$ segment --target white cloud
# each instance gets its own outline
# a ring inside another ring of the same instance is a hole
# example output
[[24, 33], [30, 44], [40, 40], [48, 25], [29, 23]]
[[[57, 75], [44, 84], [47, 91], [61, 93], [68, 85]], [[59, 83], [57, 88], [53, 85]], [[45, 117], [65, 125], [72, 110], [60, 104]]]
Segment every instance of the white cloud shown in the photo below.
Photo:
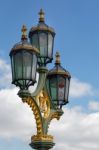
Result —
[[90, 110], [95, 111], [99, 111], [99, 102], [95, 101], [90, 101], [88, 106]]
[[27, 105], [22, 103], [20, 99], [17, 95], [18, 90], [16, 88], [14, 89], [4, 89], [0, 91], [0, 137], [9, 139], [14, 138], [20, 138], [25, 140], [29, 138], [32, 133], [32, 129], [34, 132], [35, 125], [34, 118], [33, 114], [31, 110]]
[[64, 114], [59, 122], [55, 121], [52, 124], [50, 128], [50, 132], [55, 136], [56, 143], [57, 143], [54, 149], [57, 150], [61, 149], [61, 148], [65, 150], [98, 150], [99, 146], [99, 141], [98, 143], [99, 135], [99, 113], [93, 113], [87, 114], [80, 111], [78, 111], [74, 109], [65, 109], [65, 113]]
[[79, 98], [80, 97], [92, 95], [94, 94], [93, 89], [93, 88], [90, 84], [83, 82], [80, 81], [76, 78], [72, 78], [70, 86], [70, 96], [73, 98], [77, 98], [78, 97]]
[[[98, 150], [99, 148], [99, 141], [98, 143], [99, 135], [99, 112], [91, 112], [88, 114], [83, 112], [81, 107], [76, 106], [76, 107], [69, 109], [64, 109], [64, 114], [60, 120], [61, 121], [53, 121], [53, 122], [50, 127], [49, 131], [54, 137], [55, 135], [55, 140], [56, 146], [52, 149], [57, 150], [61, 149], [68, 150]], [[35, 122], [32, 111], [31, 110], [27, 105], [22, 103], [20, 99], [17, 95], [18, 90], [15, 88], [10, 89], [12, 88], [6, 89], [8, 88], [4, 89], [1, 89], [0, 92], [0, 138], [10, 139], [17, 138], [24, 140], [27, 142], [30, 142], [30, 139], [33, 134], [35, 134], [36, 126], [35, 127]], [[90, 84], [82, 82], [77, 79], [73, 78], [71, 82], [71, 88], [70, 93], [71, 97], [75, 98], [76, 97], [80, 97], [84, 96], [93, 95], [94, 93], [93, 87]], [[11, 81], [11, 74], [10, 67], [5, 61], [0, 59], [0, 77], [2, 81], [0, 81], [0, 87], [2, 84], [2, 87], [7, 87]], [[95, 102], [91, 101], [88, 106], [91, 110], [95, 110], [99, 108], [99, 104]], [[2, 82], [5, 81], [7, 82]]]
[[11, 84], [10, 85], [11, 79], [11, 69], [10, 65], [5, 62], [5, 60], [1, 59], [0, 60], [0, 87], [3, 88], [10, 86]]
[[[54, 142], [55, 140], [56, 146], [52, 149], [57, 150], [61, 149], [68, 150], [98, 150], [99, 146], [99, 141], [98, 143], [99, 135], [99, 112], [95, 112], [95, 113], [92, 112], [88, 114], [83, 112], [81, 107], [75, 107], [70, 109], [66, 108], [64, 110], [64, 114], [61, 118], [60, 121], [54, 120], [52, 122], [49, 129], [49, 134], [51, 134], [55, 137]], [[25, 104], [22, 103], [20, 99], [17, 95], [18, 90], [16, 88], [14, 89], [5, 89], [0, 91], [0, 137], [3, 138], [8, 139], [19, 138], [20, 140], [24, 140], [28, 144], [30, 141], [30, 137], [34, 134], [36, 129], [35, 122], [31, 109]]]

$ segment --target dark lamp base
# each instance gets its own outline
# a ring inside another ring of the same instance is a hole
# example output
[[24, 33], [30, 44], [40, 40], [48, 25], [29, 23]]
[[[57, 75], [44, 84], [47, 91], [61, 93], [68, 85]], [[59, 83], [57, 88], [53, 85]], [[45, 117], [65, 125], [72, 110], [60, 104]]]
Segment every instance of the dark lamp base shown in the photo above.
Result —
[[55, 143], [48, 141], [34, 141], [36, 142], [32, 142], [29, 144], [33, 149], [40, 150], [48, 150], [52, 148], [54, 148], [52, 147], [56, 144]]
[[31, 95], [29, 91], [27, 90], [21, 90], [18, 92], [18, 96], [23, 99], [29, 97]]

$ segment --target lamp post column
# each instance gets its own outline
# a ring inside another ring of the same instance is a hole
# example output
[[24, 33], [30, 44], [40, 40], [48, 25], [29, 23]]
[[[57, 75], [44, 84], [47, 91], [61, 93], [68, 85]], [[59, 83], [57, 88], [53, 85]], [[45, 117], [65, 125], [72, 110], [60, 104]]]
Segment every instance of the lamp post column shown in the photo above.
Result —
[[[61, 66], [60, 57], [59, 53], [57, 51], [56, 56], [55, 67], [50, 70], [47, 69], [47, 64], [52, 62], [53, 56], [53, 48], [55, 32], [54, 29], [45, 24], [44, 17], [44, 13], [42, 9], [41, 8], [39, 15], [40, 15], [39, 22], [37, 26], [33, 26], [30, 30], [29, 35], [30, 42], [28, 42], [28, 39], [26, 33], [27, 30], [25, 26], [23, 26], [22, 31], [22, 35], [21, 42], [15, 44], [11, 50], [10, 54], [12, 71], [12, 84], [14, 84], [20, 88], [20, 90], [18, 93], [19, 97], [21, 98], [23, 103], [27, 103], [31, 109], [34, 115], [36, 123], [37, 133], [31, 137], [31, 142], [29, 145], [33, 148], [31, 149], [40, 150], [47, 150], [52, 149], [55, 144], [53, 141], [53, 136], [49, 135], [48, 134], [48, 130], [50, 123], [53, 119], [55, 119], [59, 120], [63, 113], [62, 107], [68, 103], [69, 89], [71, 74]], [[30, 86], [35, 84], [36, 80], [36, 75], [37, 71], [39, 73], [39, 77], [37, 86], [34, 92], [30, 94], [29, 88]]]

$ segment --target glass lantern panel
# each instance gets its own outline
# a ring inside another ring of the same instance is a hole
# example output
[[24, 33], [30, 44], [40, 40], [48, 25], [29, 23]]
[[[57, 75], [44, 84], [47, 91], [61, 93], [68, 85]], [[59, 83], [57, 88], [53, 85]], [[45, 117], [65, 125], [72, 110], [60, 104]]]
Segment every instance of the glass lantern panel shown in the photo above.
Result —
[[52, 100], [55, 101], [57, 100], [57, 79], [58, 78], [54, 77], [50, 79], [50, 91]]
[[40, 33], [39, 35], [39, 39], [40, 49], [40, 53], [41, 57], [47, 57], [48, 55], [48, 50], [47, 46], [48, 42], [47, 43], [48, 39], [47, 33]]
[[67, 103], [68, 101], [69, 89], [70, 79], [66, 78], [66, 84], [65, 95], [65, 99]]
[[31, 71], [32, 67], [31, 69], [32, 65], [32, 60], [33, 58], [32, 53], [25, 51], [23, 51], [23, 79], [31, 79], [32, 77], [32, 73]]
[[22, 52], [17, 52], [19, 53], [16, 53], [14, 57], [15, 69], [15, 80], [20, 79], [22, 79]]
[[53, 36], [50, 34], [48, 34], [48, 57], [51, 58], [52, 58], [53, 50]]
[[37, 62], [37, 57], [34, 53], [33, 57], [32, 68], [32, 80], [36, 81], [35, 80], [36, 78], [36, 74]]
[[12, 73], [12, 80], [13, 82], [15, 78], [15, 74], [14, 61], [14, 56], [11, 56], [11, 61]]
[[64, 96], [65, 88], [65, 78], [60, 76], [58, 78], [58, 95], [59, 105], [62, 104], [65, 98]]
[[38, 33], [34, 33], [36, 34], [33, 34], [31, 44], [37, 48], [39, 49], [39, 44]]

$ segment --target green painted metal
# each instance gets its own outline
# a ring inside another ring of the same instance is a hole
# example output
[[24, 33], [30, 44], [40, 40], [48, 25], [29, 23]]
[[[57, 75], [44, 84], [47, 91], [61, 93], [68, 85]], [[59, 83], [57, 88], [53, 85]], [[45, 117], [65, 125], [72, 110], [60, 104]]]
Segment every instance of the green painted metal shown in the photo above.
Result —
[[[47, 135], [49, 126], [52, 119], [51, 119], [53, 114], [58, 112], [58, 113], [60, 117], [63, 113], [62, 110], [57, 109], [53, 104], [51, 99], [49, 95], [50, 101], [50, 108], [51, 106], [50, 111], [50, 113], [48, 117], [49, 118], [43, 118], [39, 108], [36, 102], [35, 98], [41, 91], [41, 90], [45, 89], [43, 90], [46, 91], [46, 92], [49, 96], [48, 90], [47, 92], [46, 81], [46, 76], [48, 71], [46, 67], [40, 67], [38, 70], [39, 75], [39, 79], [37, 87], [34, 93], [31, 94], [31, 98], [32, 98], [34, 102], [35, 100], [35, 104], [38, 108], [39, 112], [39, 116], [40, 116], [43, 129], [43, 135]], [[55, 144], [56, 143], [51, 142], [47, 141], [49, 142], [41, 141], [37, 142], [33, 141], [30, 143], [30, 145], [33, 149], [42, 150], [48, 150], [52, 148]]]
[[50, 150], [48, 149], [54, 148], [52, 147], [56, 144], [55, 143], [47, 141], [41, 141], [37, 142], [31, 142], [30, 145], [33, 149], [40, 150]]
[[46, 67], [41, 67], [38, 69], [39, 77], [38, 84], [36, 90], [30, 95], [33, 97], [37, 96], [44, 87], [45, 86], [46, 76], [48, 71]]
[[30, 94], [29, 90], [20, 90], [18, 93], [19, 97], [23, 99], [24, 98], [26, 98], [32, 95]]
[[[59, 118], [63, 113], [63, 111], [62, 110], [57, 108], [52, 102], [51, 98], [47, 90], [46, 81], [46, 77], [48, 70], [47, 71], [46, 67], [41, 67], [38, 69], [39, 75], [39, 79], [37, 87], [34, 93], [30, 94], [28, 90], [20, 90], [18, 94], [21, 98], [25, 98], [30, 96], [34, 102], [38, 110], [39, 115], [41, 122], [43, 129], [42, 127], [43, 135], [47, 135], [49, 126], [51, 122], [52, 118], [52, 115], [53, 117], [54, 113], [58, 113]], [[41, 91], [42, 90], [46, 91], [47, 95], [49, 96], [50, 102], [50, 113], [48, 117], [49, 118], [43, 118], [39, 107], [37, 103], [35, 97], [36, 99], [36, 97]], [[40, 150], [48, 150], [52, 148], [54, 148], [52, 147], [56, 144], [55, 143], [48, 141], [32, 141], [30, 144], [30, 145], [33, 149]]]

